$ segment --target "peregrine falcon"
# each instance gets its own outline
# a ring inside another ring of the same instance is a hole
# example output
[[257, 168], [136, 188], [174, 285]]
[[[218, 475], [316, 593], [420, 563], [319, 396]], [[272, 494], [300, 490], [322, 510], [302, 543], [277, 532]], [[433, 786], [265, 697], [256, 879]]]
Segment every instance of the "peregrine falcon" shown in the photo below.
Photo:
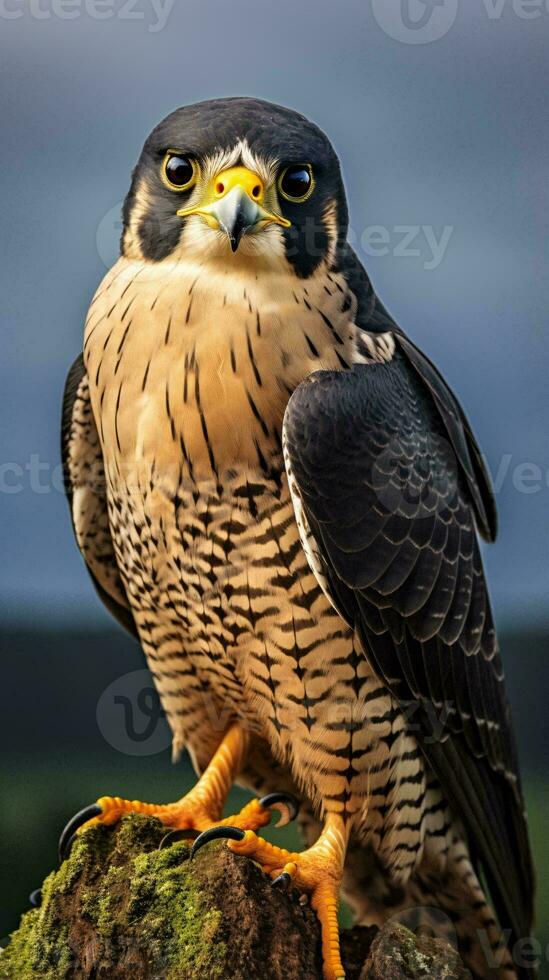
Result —
[[[227, 837], [227, 847], [258, 862], [277, 886], [307, 893], [321, 923], [325, 980], [344, 978], [337, 933], [340, 891], [363, 924], [377, 924], [413, 909], [417, 920], [455, 937], [474, 978], [528, 978], [535, 972], [514, 962], [513, 949], [532, 927], [533, 874], [514, 738], [477, 533], [490, 542], [496, 534], [496, 508], [481, 453], [461, 406], [436, 368], [386, 311], [347, 239], [348, 211], [338, 158], [323, 131], [295, 111], [255, 99], [227, 98], [180, 108], [158, 124], [144, 144], [123, 209], [122, 255], [97, 289], [86, 321], [83, 351], [69, 371], [63, 404], [62, 443], [67, 492], [76, 539], [94, 583], [107, 608], [141, 643], [173, 734], [174, 757], [188, 749], [198, 776], [196, 786], [176, 803], [150, 804], [104, 796], [72, 819], [61, 837], [62, 856], [80, 829], [98, 821], [109, 825], [131, 810], [155, 815], [169, 828], [196, 832], [193, 853], [214, 837]], [[279, 809], [281, 823], [294, 815], [296, 796], [308, 848], [297, 854], [268, 843], [257, 833]], [[257, 795], [240, 813], [223, 819], [223, 806], [235, 780]]]

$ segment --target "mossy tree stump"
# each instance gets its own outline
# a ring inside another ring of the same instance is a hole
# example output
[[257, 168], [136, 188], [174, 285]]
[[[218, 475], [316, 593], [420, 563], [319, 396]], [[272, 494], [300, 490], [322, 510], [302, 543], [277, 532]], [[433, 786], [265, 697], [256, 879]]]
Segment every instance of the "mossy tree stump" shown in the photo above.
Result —
[[[94, 827], [76, 838], [69, 859], [43, 883], [41, 907], [27, 912], [0, 958], [0, 980], [212, 980], [319, 980], [322, 976], [319, 929], [315, 915], [293, 890], [285, 895], [271, 888], [270, 880], [249, 860], [232, 854], [223, 842], [209, 845], [190, 863], [188, 841], [180, 841], [159, 849], [167, 830], [155, 819], [129, 815], [114, 828]], [[343, 934], [343, 948], [348, 980], [401, 980], [420, 977], [430, 980], [461, 980], [466, 977], [453, 950], [441, 941], [416, 938], [400, 925], [381, 930], [357, 928]]]

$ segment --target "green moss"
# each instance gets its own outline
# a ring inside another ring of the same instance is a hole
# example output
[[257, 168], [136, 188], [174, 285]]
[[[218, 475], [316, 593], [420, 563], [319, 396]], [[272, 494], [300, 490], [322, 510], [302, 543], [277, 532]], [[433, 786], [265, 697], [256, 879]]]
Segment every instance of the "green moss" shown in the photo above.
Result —
[[189, 976], [223, 977], [224, 946], [214, 942], [220, 921], [220, 912], [203, 907], [201, 895], [186, 872], [185, 864], [188, 857], [188, 845], [180, 843], [169, 850], [157, 852], [154, 856], [142, 855], [134, 860], [128, 907], [128, 918], [140, 918], [140, 931], [156, 962], [165, 957], [168, 969], [166, 980]]
[[124, 819], [115, 830], [97, 826], [78, 836], [68, 860], [44, 882], [42, 907], [24, 915], [6, 950], [0, 956], [0, 980], [65, 980], [69, 976], [86, 976], [78, 968], [84, 947], [92, 944], [103, 965], [112, 965], [113, 976], [124, 956], [162, 969], [165, 980], [199, 976], [223, 980], [226, 949], [222, 942], [217, 942], [221, 917], [210, 894], [206, 901], [204, 888], [196, 877], [189, 874], [189, 843], [179, 842], [169, 848], [157, 850], [166, 830], [154, 819], [133, 815]]
[[34, 980], [38, 977], [42, 980], [66, 980], [73, 962], [73, 957], [67, 938], [67, 929], [51, 914], [51, 910], [47, 907], [45, 909], [33, 910], [23, 915], [19, 929], [13, 934], [10, 944], [0, 955], [0, 979], [5, 980]]
[[[81, 904], [81, 910], [82, 916], [88, 918], [96, 927], [101, 937], [106, 939], [113, 933], [115, 918], [114, 920], [115, 911], [113, 898], [108, 894], [94, 892], [90, 890], [86, 890], [82, 895]], [[106, 874], [106, 882], [110, 878], [110, 874]]]
[[224, 945], [214, 943], [220, 920], [220, 913], [203, 904], [203, 897], [194, 880], [187, 872], [189, 844], [180, 842], [167, 849], [133, 857], [126, 913], [126, 923], [139, 921], [139, 932], [156, 963], [165, 958], [167, 969], [166, 980], [189, 976], [223, 977]]
[[430, 958], [423, 953], [418, 948], [416, 938], [412, 932], [402, 926], [398, 929], [400, 945], [401, 943], [400, 951], [406, 972], [416, 975], [419, 970], [427, 975], [431, 962]]

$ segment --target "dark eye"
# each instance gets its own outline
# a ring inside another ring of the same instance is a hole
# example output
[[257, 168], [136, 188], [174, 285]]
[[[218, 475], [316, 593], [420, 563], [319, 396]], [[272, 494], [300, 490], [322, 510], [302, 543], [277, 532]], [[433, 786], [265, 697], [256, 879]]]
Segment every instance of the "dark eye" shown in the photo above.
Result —
[[197, 168], [195, 162], [188, 157], [174, 153], [168, 152], [165, 157], [162, 168], [162, 176], [165, 182], [170, 188], [178, 190], [185, 190], [191, 187], [195, 183]]
[[296, 165], [288, 166], [282, 173], [279, 179], [279, 188], [283, 196], [290, 201], [300, 202], [306, 200], [310, 195], [314, 187], [314, 182], [312, 172], [312, 168], [308, 165]]

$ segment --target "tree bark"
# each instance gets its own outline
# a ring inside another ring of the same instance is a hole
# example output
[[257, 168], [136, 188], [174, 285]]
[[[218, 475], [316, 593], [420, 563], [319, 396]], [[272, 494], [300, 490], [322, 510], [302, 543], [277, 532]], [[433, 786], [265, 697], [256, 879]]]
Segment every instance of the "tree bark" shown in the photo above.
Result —
[[[190, 862], [188, 841], [182, 840], [160, 848], [167, 831], [156, 819], [130, 815], [113, 828], [98, 826], [78, 836], [67, 861], [43, 883], [41, 907], [27, 912], [0, 957], [0, 980], [188, 980], [322, 980], [319, 927], [314, 912], [293, 889], [285, 894], [272, 889], [269, 878], [250, 860], [232, 854], [222, 842], [207, 846]], [[357, 927], [342, 933], [343, 956], [348, 980], [463, 980], [466, 976], [456, 952], [443, 941], [416, 937], [401, 925], [392, 925], [380, 930]]]

